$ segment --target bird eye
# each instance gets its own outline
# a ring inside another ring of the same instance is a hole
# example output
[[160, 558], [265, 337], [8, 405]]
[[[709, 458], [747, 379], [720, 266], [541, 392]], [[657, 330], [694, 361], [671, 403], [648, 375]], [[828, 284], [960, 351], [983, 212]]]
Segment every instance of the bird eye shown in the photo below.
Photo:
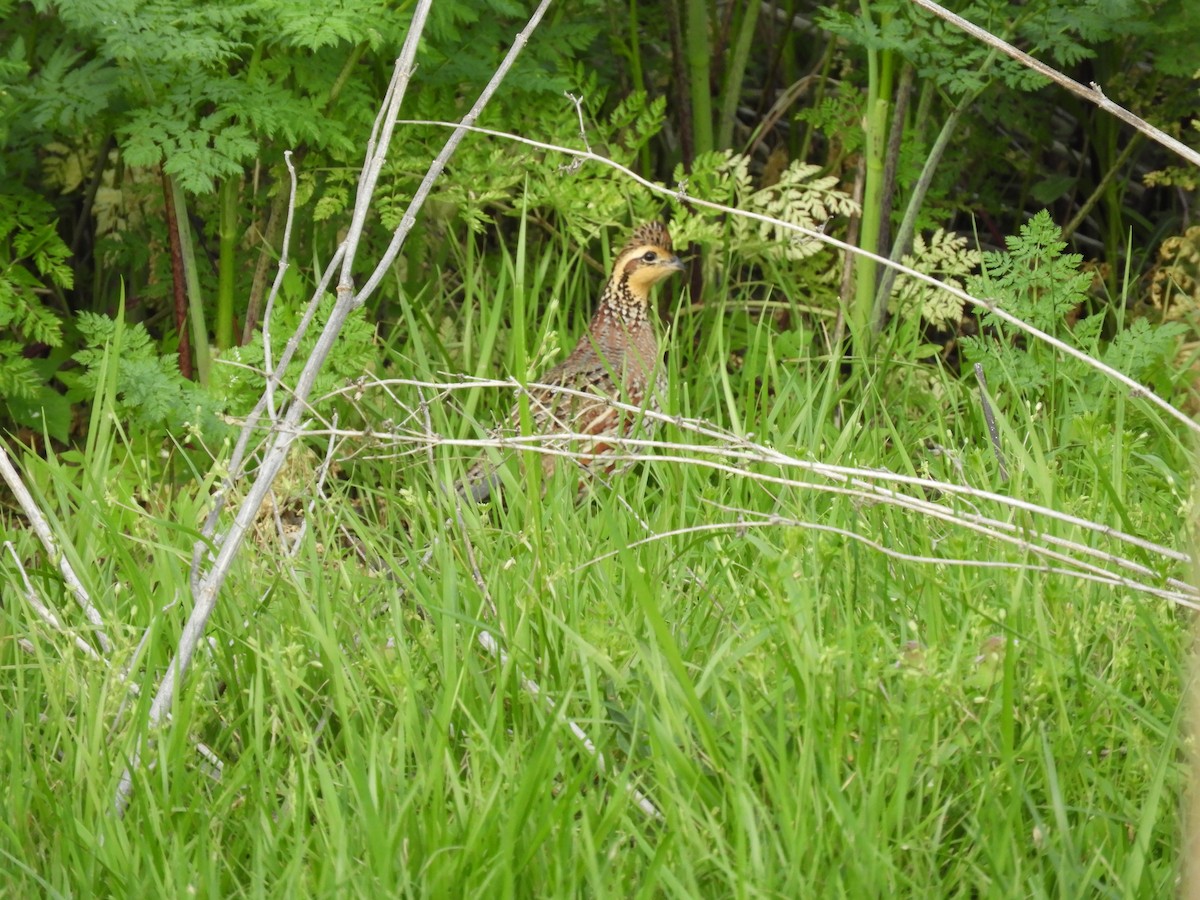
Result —
[[650, 250], [643, 255], [642, 260], [647, 263], [651, 263], [656, 261], [658, 257], [655, 251]]

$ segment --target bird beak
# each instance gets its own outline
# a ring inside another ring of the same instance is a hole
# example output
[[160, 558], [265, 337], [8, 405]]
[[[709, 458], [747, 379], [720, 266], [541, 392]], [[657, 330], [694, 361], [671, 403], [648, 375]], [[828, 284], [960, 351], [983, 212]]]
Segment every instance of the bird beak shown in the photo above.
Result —
[[677, 256], [672, 256], [671, 258], [663, 261], [662, 264], [668, 268], [680, 271], [684, 271], [686, 267]]

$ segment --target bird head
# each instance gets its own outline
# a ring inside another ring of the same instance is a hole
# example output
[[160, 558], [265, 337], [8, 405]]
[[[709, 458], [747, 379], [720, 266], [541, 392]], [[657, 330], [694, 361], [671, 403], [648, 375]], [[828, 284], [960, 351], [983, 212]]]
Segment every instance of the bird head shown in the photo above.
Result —
[[613, 269], [613, 279], [619, 284], [625, 286], [636, 296], [643, 299], [648, 298], [650, 287], [676, 272], [684, 270], [684, 266], [674, 252], [670, 235], [665, 226], [658, 222], [650, 222], [637, 228], [618, 256]]

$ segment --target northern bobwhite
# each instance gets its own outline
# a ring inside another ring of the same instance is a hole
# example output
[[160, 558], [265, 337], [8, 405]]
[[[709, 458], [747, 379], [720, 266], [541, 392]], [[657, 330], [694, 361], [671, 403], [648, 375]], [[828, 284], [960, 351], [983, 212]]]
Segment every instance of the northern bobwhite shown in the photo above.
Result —
[[[609, 405], [609, 399], [655, 411], [667, 393], [662, 358], [649, 309], [651, 287], [684, 267], [673, 251], [671, 237], [662, 223], [652, 222], [638, 227], [617, 257], [588, 330], [570, 355], [538, 380], [540, 384], [566, 387], [595, 395], [595, 400], [544, 390], [530, 390], [530, 413], [535, 433], [567, 432], [588, 436], [588, 440], [562, 441], [562, 449], [570, 448], [572, 458], [584, 468], [608, 471], [615, 467], [603, 458], [618, 447], [608, 439], [629, 436], [641, 416]], [[495, 464], [481, 459], [468, 473], [464, 491], [479, 503], [487, 500], [499, 485]], [[514, 410], [502, 432], [515, 433], [520, 427], [519, 407]], [[544, 455], [542, 468], [548, 476], [554, 466], [556, 455]]]

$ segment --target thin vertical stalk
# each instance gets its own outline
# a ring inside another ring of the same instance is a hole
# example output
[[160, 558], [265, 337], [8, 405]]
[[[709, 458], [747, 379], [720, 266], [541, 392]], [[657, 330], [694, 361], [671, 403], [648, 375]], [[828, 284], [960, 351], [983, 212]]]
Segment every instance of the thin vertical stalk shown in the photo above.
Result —
[[[882, 218], [886, 215], [883, 190], [889, 114], [895, 53], [888, 50], [878, 50], [869, 47], [867, 51], [868, 73], [868, 94], [864, 111], [866, 170], [863, 201], [863, 215], [858, 246], [874, 255], [882, 253], [879, 244]], [[870, 323], [875, 301], [878, 266], [874, 259], [860, 254], [855, 264], [855, 302], [848, 320], [858, 353], [864, 352], [870, 339]], [[867, 0], [860, 0], [862, 18], [869, 21], [871, 14]]]
[[234, 306], [238, 203], [239, 197], [239, 178], [230, 176], [223, 181], [219, 190], [219, 227], [218, 286], [214, 328], [216, 345], [220, 349], [226, 349], [234, 344]]
[[[895, 236], [889, 258], [897, 264], [910, 247], [918, 214], [931, 185], [934, 174], [963, 114], [978, 95], [978, 91], [962, 96], [950, 113], [928, 153], [920, 175], [910, 193], [903, 218]], [[877, 335], [881, 329], [886, 315], [887, 304], [897, 273], [894, 268], [886, 267], [881, 278], [875, 299], [872, 317], [872, 331]]]
[[885, 212], [881, 217], [881, 226], [878, 242], [881, 249], [889, 247], [891, 238], [891, 211], [893, 206], [901, 146], [906, 133], [906, 121], [915, 78], [915, 69], [911, 63], [906, 62], [902, 65], [900, 80], [893, 105], [889, 130], [883, 177], [881, 208]]
[[172, 176], [164, 176], [168, 179], [179, 238], [181, 258], [187, 294], [188, 307], [197, 379], [201, 385], [208, 386], [211, 369], [211, 362], [203, 304], [203, 298], [198, 273], [194, 244], [183, 190]]
[[178, 367], [184, 378], [191, 379], [194, 372], [191, 353], [187, 311], [187, 292], [183, 261], [183, 257], [174, 196], [174, 188], [171, 178], [164, 172], [162, 176], [164, 206], [172, 273], [172, 293], [174, 304], [173, 319], [178, 339], [177, 352]]
[[739, 25], [739, 29], [731, 62], [726, 74], [716, 141], [716, 147], [727, 148], [731, 146], [738, 102], [749, 58], [750, 50], [756, 29], [760, 3], [751, 2], [747, 4]]
[[[627, 18], [629, 37], [629, 58], [630, 76], [634, 91], [646, 91], [646, 86], [644, 71], [642, 67], [638, 11], [638, 0], [629, 0]], [[642, 173], [649, 174], [651, 169], [651, 157], [649, 145], [643, 145], [639, 151], [639, 160]]]
[[[865, 159], [865, 173], [862, 220], [858, 247], [873, 254], [880, 254], [879, 241], [883, 211], [881, 205], [889, 102], [882, 97], [868, 101], [865, 119], [866, 145], [864, 149]], [[876, 291], [877, 264], [870, 256], [858, 255], [855, 266], [855, 298], [849, 321], [854, 339], [857, 343], [866, 339]], [[860, 344], [859, 350], [865, 350], [865, 344]]]
[[713, 118], [711, 96], [711, 55], [708, 30], [708, 14], [709, 4], [704, 0], [687, 0], [685, 27], [687, 71], [691, 101], [694, 153], [699, 155], [713, 150]]

